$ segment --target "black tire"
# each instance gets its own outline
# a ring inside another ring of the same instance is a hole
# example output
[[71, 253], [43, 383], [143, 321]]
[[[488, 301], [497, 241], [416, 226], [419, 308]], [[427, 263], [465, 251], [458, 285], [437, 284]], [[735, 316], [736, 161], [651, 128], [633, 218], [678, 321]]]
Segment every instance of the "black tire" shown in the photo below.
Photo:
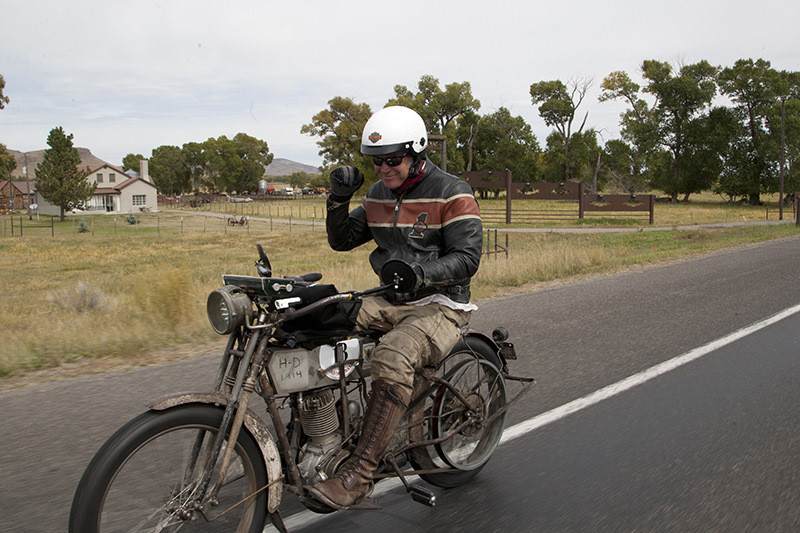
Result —
[[[444, 488], [451, 488], [465, 483], [474, 477], [488, 462], [501, 437], [505, 421], [505, 412], [489, 424], [468, 424], [452, 438], [440, 444], [412, 449], [408, 454], [412, 464], [418, 470], [447, 469], [456, 469], [456, 472], [437, 472], [420, 474], [421, 478], [431, 485]], [[445, 359], [439, 373], [459, 390], [471, 390], [482, 382], [486, 382], [480, 394], [470, 393], [475, 400], [472, 406], [483, 413], [485, 419], [506, 405], [505, 382], [501, 372], [501, 361], [494, 349], [485, 341], [476, 337], [467, 337], [456, 346]], [[463, 406], [446, 387], [440, 386], [409, 414], [409, 430], [411, 440], [417, 442], [439, 438], [447, 434], [449, 430], [465, 423]], [[459, 451], [461, 445], [468, 445], [466, 455]], [[415, 386], [427, 389], [428, 383], [420, 382]]]
[[[188, 520], [181, 520], [177, 510], [187, 508], [180, 503], [191, 499], [191, 490], [196, 484], [205, 454], [217, 432], [224, 412], [220, 407], [193, 404], [162, 411], [149, 411], [134, 419], [120, 429], [101, 447], [88, 466], [76, 490], [70, 514], [69, 531], [73, 533], [90, 533], [116, 531], [213, 531], [262, 532], [267, 516], [267, 490], [263, 490], [247, 502], [231, 509], [233, 505], [267, 484], [266, 468], [257, 443], [244, 427], [240, 432], [225, 482], [218, 498], [219, 505], [206, 505], [202, 512], [194, 511]], [[191, 450], [201, 434], [203, 445], [197, 465], [187, 484], [183, 480]], [[162, 523], [142, 526], [148, 520]], [[212, 477], [211, 486], [216, 482], [216, 471]]]

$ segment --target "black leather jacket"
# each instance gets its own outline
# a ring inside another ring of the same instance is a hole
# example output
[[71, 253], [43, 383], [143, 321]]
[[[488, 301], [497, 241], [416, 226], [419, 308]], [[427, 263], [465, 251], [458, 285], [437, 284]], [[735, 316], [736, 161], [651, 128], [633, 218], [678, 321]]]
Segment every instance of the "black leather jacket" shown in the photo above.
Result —
[[471, 188], [465, 181], [444, 172], [426, 159], [422, 179], [399, 196], [379, 181], [371, 186], [362, 201], [362, 205], [349, 212], [349, 203], [336, 203], [329, 198], [326, 225], [330, 247], [338, 251], [350, 250], [371, 240], [378, 246], [370, 255], [370, 262], [374, 272], [379, 273], [382, 266], [388, 259], [401, 259], [410, 263], [420, 265], [424, 273], [423, 286], [414, 294], [403, 295], [399, 300], [411, 300], [435, 293], [442, 293], [457, 302], [468, 303], [470, 296], [470, 279], [478, 269], [482, 248], [482, 226], [478, 206]]

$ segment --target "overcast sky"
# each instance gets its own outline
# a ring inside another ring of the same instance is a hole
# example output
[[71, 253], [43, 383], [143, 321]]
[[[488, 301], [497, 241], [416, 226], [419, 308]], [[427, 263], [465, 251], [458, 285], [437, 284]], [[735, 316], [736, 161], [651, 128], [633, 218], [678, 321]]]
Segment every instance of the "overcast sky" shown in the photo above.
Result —
[[7, 82], [3, 93], [12, 100], [0, 114], [0, 141], [10, 149], [25, 151], [45, 149], [48, 132], [58, 125], [74, 135], [74, 145], [87, 148], [104, 161], [118, 165], [128, 152], [150, 156], [153, 148], [243, 132], [267, 141], [274, 156], [317, 166], [321, 163], [315, 138], [300, 134], [300, 129], [335, 96], [346, 96], [379, 110], [392, 95], [396, 83], [415, 89], [421, 75], [431, 74], [445, 84], [468, 81], [484, 115], [504, 106], [527, 120], [543, 145], [548, 131], [530, 102], [529, 85], [544, 80], [590, 77], [595, 82], [581, 110], [589, 112], [587, 124], [601, 130], [605, 140], [618, 137], [618, 116], [623, 104], [597, 102], [601, 80], [612, 71], [624, 70], [640, 82], [639, 67], [644, 59], [656, 59], [676, 64], [705, 60], [727, 67], [740, 58], [765, 58], [777, 69], [800, 70], [800, 2], [771, 0], [573, 1], [558, 2], [449, 0], [421, 2], [265, 0], [192, 1], [27, 0], [0, 2], [0, 72]]

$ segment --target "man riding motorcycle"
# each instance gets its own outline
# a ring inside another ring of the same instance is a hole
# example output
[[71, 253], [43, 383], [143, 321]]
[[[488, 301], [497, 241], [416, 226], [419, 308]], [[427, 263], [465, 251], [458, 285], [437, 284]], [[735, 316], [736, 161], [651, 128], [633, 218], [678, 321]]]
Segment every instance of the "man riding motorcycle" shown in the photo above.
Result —
[[363, 183], [363, 176], [357, 168], [350, 166], [338, 167], [331, 172], [331, 193], [327, 201], [328, 216], [326, 222], [329, 245], [335, 250], [348, 251], [373, 239], [377, 246], [370, 256], [371, 267], [378, 274], [387, 261], [400, 261], [409, 265], [415, 279], [412, 288], [402, 294], [364, 298], [356, 323], [362, 329], [375, 322], [388, 323], [392, 328], [382, 338], [372, 357], [373, 386], [363, 423], [362, 435], [353, 454], [332, 478], [310, 487], [310, 492], [319, 500], [336, 509], [345, 509], [360, 502], [373, 491], [372, 475], [386, 452], [391, 437], [408, 404], [412, 392], [415, 369], [436, 362], [453, 348], [475, 305], [470, 304], [470, 280], [479, 267], [482, 244], [482, 226], [478, 206], [471, 188], [466, 182], [439, 169], [425, 155], [428, 139], [424, 121], [415, 111], [401, 106], [391, 106], [378, 111], [367, 122], [362, 134], [361, 153], [372, 157], [375, 170], [380, 180], [371, 186], [359, 206], [349, 211], [349, 201]]

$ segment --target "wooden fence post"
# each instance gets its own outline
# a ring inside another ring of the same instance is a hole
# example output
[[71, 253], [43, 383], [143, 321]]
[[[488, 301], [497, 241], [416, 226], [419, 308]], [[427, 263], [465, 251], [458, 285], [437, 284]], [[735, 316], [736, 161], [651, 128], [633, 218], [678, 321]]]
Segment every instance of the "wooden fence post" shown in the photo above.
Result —
[[511, 224], [512, 194], [513, 194], [512, 187], [512, 173], [509, 169], [505, 169], [505, 184], [507, 193], [506, 202], [506, 224]]

